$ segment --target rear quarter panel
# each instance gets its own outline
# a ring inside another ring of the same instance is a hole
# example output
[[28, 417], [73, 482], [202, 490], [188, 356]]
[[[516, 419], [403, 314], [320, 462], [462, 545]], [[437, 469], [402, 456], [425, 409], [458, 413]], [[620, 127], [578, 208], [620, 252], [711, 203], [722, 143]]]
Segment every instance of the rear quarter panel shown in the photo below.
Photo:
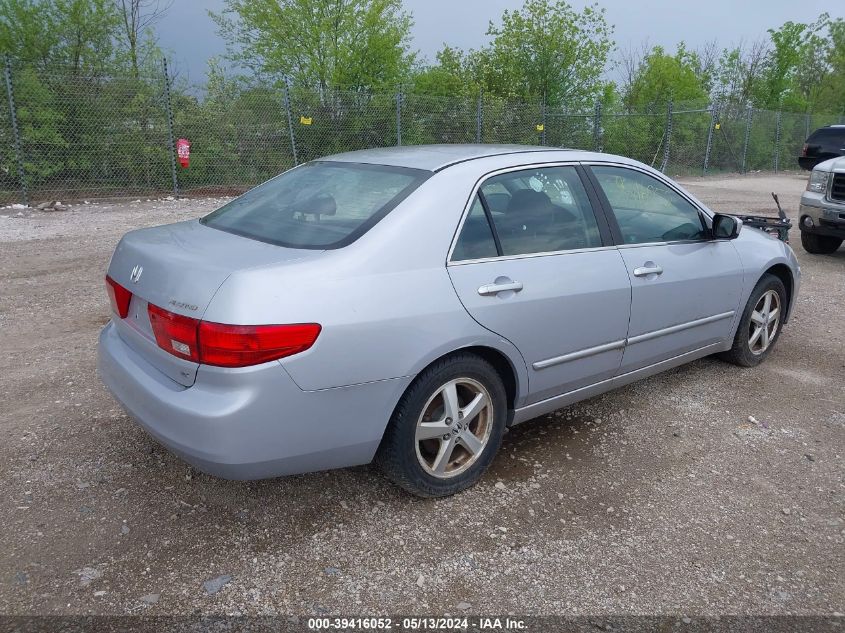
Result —
[[434, 360], [456, 349], [477, 345], [495, 348], [507, 357], [516, 373], [518, 400], [527, 392], [527, 371], [521, 354], [509, 341], [480, 326], [467, 314], [456, 294], [446, 270], [447, 253], [475, 179], [457, 167], [434, 175], [408, 198], [355, 243], [340, 249], [328, 251], [309, 261], [242, 270], [231, 275], [219, 289], [204, 315], [205, 320], [245, 324], [318, 322], [323, 330], [311, 350], [280, 361], [301, 389], [316, 390], [415, 375]]

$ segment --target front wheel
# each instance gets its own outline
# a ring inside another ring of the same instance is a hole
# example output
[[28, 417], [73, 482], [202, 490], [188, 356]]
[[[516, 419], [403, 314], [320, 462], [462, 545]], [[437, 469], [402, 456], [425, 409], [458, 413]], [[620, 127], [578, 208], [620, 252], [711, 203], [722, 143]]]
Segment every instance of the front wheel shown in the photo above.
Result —
[[843, 239], [830, 236], [819, 235], [802, 231], [801, 234], [801, 240], [804, 250], [812, 254], [830, 254], [836, 251], [842, 245]]
[[776, 276], [765, 273], [753, 290], [750, 296], [737, 329], [732, 348], [721, 356], [724, 360], [745, 367], [752, 367], [758, 365], [768, 356], [779, 336], [786, 306], [787, 296], [783, 282]]
[[451, 495], [475, 484], [492, 461], [500, 445], [505, 426], [507, 410], [505, 389], [497, 372], [488, 362], [473, 354], [459, 353], [439, 361], [422, 372], [403, 395], [391, 419], [376, 456], [376, 461], [389, 479], [411, 493], [423, 497], [435, 497]]

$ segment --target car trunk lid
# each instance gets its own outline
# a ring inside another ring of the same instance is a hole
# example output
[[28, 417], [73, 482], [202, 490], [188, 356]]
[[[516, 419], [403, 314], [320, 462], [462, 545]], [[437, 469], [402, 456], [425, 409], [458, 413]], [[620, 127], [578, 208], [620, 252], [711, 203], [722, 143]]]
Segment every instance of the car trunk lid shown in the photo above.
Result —
[[118, 244], [109, 266], [108, 275], [132, 293], [128, 315], [125, 319], [113, 318], [120, 336], [132, 349], [174, 381], [186, 387], [193, 385], [199, 364], [172, 355], [157, 345], [148, 314], [148, 303], [172, 312], [200, 320], [212, 298], [230, 274], [250, 268], [295, 261], [317, 256], [321, 251], [285, 248], [264, 243], [208, 227], [195, 220], [130, 232]]

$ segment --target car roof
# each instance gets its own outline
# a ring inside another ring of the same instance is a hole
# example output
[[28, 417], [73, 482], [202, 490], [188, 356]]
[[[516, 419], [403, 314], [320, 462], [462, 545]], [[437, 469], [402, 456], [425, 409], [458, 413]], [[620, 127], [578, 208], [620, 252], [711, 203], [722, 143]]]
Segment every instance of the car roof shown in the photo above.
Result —
[[324, 157], [318, 160], [348, 162], [396, 166], [434, 171], [438, 171], [455, 164], [471, 160], [494, 156], [540, 152], [558, 152], [567, 154], [567, 159], [578, 158], [577, 154], [589, 154], [576, 150], [540, 146], [508, 144], [435, 144], [433, 145], [399, 146], [378, 148], [347, 152]]

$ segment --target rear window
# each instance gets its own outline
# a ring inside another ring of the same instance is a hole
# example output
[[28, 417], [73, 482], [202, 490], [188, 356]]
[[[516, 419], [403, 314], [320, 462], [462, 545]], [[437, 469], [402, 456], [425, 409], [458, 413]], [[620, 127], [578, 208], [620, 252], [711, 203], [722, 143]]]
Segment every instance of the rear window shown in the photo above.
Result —
[[813, 132], [807, 140], [807, 142], [827, 142], [832, 141], [845, 140], [845, 127], [827, 127], [825, 128], [820, 128]]
[[339, 162], [319, 161], [306, 164], [282, 174], [258, 186], [201, 219], [205, 225], [268, 243], [295, 248], [327, 249], [345, 246], [365, 233], [432, 174], [428, 171], [397, 167]]

